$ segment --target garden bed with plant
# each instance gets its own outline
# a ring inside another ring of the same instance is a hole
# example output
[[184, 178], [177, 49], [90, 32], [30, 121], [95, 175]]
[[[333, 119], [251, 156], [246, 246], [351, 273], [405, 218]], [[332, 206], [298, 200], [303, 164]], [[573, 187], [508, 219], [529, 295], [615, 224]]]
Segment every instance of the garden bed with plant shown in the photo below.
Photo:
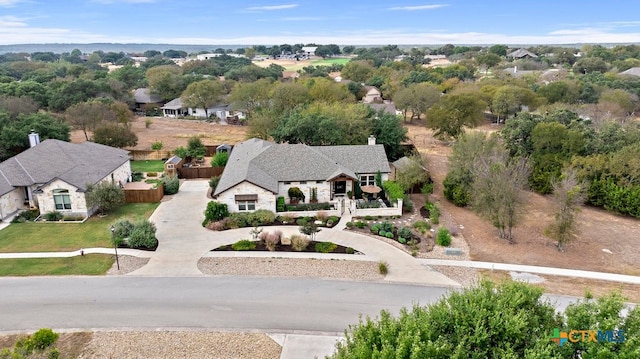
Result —
[[229, 213], [228, 209], [226, 204], [214, 201], [210, 201], [205, 211], [205, 218], [202, 225], [209, 229], [218, 231], [248, 227], [293, 225], [300, 226], [311, 223], [321, 227], [331, 228], [339, 222], [340, 217], [334, 216], [329, 216], [321, 211], [315, 217], [301, 217], [295, 218], [287, 216], [277, 216], [274, 212], [267, 210], [257, 210], [253, 212], [239, 212]]
[[[233, 244], [219, 247], [211, 251], [260, 251], [283, 252], [296, 252], [319, 253], [355, 254], [357, 251], [350, 247], [346, 247], [330, 242], [315, 241], [307, 240], [306, 244], [285, 244], [279, 243], [274, 246], [268, 244], [261, 240], [241, 240]], [[295, 242], [296, 240], [291, 241]]]

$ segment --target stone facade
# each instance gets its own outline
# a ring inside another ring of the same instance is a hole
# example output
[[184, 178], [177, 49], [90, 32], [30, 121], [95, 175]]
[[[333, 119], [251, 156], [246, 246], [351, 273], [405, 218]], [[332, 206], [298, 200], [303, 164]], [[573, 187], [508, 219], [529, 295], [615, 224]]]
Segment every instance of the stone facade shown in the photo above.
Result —
[[21, 187], [7, 193], [0, 197], [0, 220], [3, 220], [16, 212], [21, 209], [25, 208], [25, 189]]
[[257, 200], [255, 204], [255, 210], [262, 209], [274, 212], [276, 211], [276, 198], [275, 194], [269, 191], [245, 181], [221, 193], [217, 197], [217, 201], [223, 203], [227, 204], [229, 212], [239, 212], [238, 204], [236, 201], [236, 195], [257, 195]]

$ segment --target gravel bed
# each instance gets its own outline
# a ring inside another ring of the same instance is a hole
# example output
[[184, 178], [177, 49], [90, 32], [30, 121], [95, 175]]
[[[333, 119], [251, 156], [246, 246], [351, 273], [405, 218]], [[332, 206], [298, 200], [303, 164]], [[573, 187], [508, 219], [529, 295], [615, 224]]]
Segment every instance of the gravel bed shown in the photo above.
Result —
[[144, 266], [149, 262], [150, 258], [142, 258], [133, 256], [125, 255], [119, 255], [118, 257], [120, 265], [120, 270], [117, 269], [117, 265], [115, 262], [113, 265], [107, 272], [106, 275], [123, 275], [134, 271]]
[[203, 274], [212, 275], [243, 275], [291, 277], [310, 277], [370, 281], [381, 280], [385, 277], [378, 273], [378, 262], [364, 261], [301, 258], [297, 259], [285, 258], [224, 258], [201, 258], [198, 263], [198, 268]]
[[83, 359], [108, 359], [115, 358], [138, 359], [153, 359], [158, 358], [187, 359], [197, 358], [210, 359], [275, 359], [280, 358], [282, 348], [264, 333], [203, 332], [199, 331], [166, 331], [152, 332], [148, 331], [138, 332], [126, 331], [128, 332], [95, 332], [92, 339], [78, 358]]

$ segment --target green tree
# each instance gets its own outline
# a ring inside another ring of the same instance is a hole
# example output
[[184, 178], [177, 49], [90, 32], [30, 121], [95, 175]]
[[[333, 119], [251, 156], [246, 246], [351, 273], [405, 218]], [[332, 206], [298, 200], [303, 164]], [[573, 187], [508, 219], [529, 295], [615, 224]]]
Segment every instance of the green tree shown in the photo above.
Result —
[[358, 83], [362, 83], [366, 82], [371, 78], [375, 68], [372, 61], [368, 60], [354, 60], [356, 61], [351, 61], [345, 65], [341, 72], [341, 76], [346, 79], [354, 81]]
[[270, 105], [270, 96], [272, 89], [272, 79], [261, 79], [251, 83], [237, 83], [229, 96], [229, 100], [234, 108], [244, 110], [249, 118], [250, 118], [253, 112], [261, 108], [268, 108]]
[[88, 208], [96, 210], [103, 214], [107, 213], [117, 208], [125, 203], [125, 197], [124, 190], [116, 184], [108, 181], [104, 181], [96, 184], [88, 185], [87, 190], [85, 194], [85, 198]]
[[117, 121], [116, 114], [112, 110], [110, 106], [100, 101], [91, 101], [87, 102], [83, 102], [72, 105], [65, 112], [65, 117], [68, 123], [75, 129], [83, 131], [86, 140], [89, 141], [89, 137], [88, 132], [94, 131], [97, 126], [106, 122], [111, 122], [113, 123]]
[[332, 103], [336, 102], [349, 103], [355, 102], [355, 98], [349, 90], [346, 85], [324, 78], [312, 78], [303, 83], [309, 88], [309, 94], [313, 100], [323, 102]]
[[30, 114], [20, 114], [16, 119], [12, 120], [7, 116], [0, 112], [0, 159], [3, 160], [13, 156], [29, 148], [28, 134], [33, 130], [40, 135], [41, 140], [52, 139], [56, 139], [66, 141], [70, 141], [70, 130], [68, 125], [63, 121], [47, 113], [42, 112]]
[[435, 85], [428, 83], [419, 83], [413, 84], [399, 90], [394, 94], [394, 102], [397, 108], [402, 109], [406, 121], [407, 113], [409, 110], [411, 114], [410, 122], [414, 120], [414, 118], [419, 119], [421, 114], [425, 114], [427, 110], [440, 101], [442, 93]]
[[489, 68], [491, 68], [499, 64], [502, 60], [500, 56], [494, 53], [489, 53], [482, 55], [478, 56], [476, 61], [481, 65], [485, 66], [487, 73]]
[[192, 136], [188, 141], [187, 152], [188, 150], [188, 154], [190, 157], [199, 158], [203, 158], [206, 153], [206, 148], [199, 137], [197, 136]]
[[506, 45], [497, 44], [490, 47], [489, 46], [488, 52], [502, 57], [506, 56], [508, 48]]
[[463, 132], [463, 126], [473, 127], [481, 123], [484, 119], [483, 113], [487, 106], [485, 102], [481, 100], [477, 94], [469, 93], [461, 93], [459, 94], [453, 94], [444, 96], [440, 102], [429, 109], [426, 114], [427, 120], [427, 126], [436, 130], [434, 135], [439, 138], [458, 138]]
[[419, 153], [417, 153], [408, 157], [409, 161], [407, 165], [397, 170], [395, 181], [399, 183], [404, 188], [411, 193], [413, 193], [413, 187], [418, 184], [424, 183], [429, 180], [429, 174], [423, 162], [423, 160]]
[[279, 83], [274, 86], [272, 96], [272, 107], [277, 114], [284, 114], [294, 109], [296, 106], [308, 103], [310, 100], [309, 89], [298, 83], [290, 82], [285, 83]]
[[163, 148], [163, 142], [159, 141], [156, 141], [151, 144], [151, 149], [155, 151], [157, 151], [158, 157], [159, 159], [160, 157], [159, 151]]
[[211, 80], [207, 79], [189, 84], [181, 96], [181, 101], [185, 106], [193, 108], [200, 108], [204, 109], [206, 118], [209, 117], [208, 109], [214, 105], [219, 103], [224, 92], [222, 84], [216, 79]]
[[529, 353], [535, 353], [543, 349], [557, 352], [549, 338], [555, 328], [562, 326], [562, 321], [555, 313], [554, 307], [542, 298], [543, 289], [516, 282], [506, 282], [499, 286], [483, 280], [478, 286], [458, 291], [454, 291], [434, 304], [424, 307], [416, 305], [410, 310], [402, 308], [397, 319], [384, 309], [375, 320], [368, 317], [345, 331], [346, 341], [336, 344], [336, 351], [330, 359], [383, 358], [527, 358]]
[[115, 123], [104, 123], [95, 129], [92, 141], [98, 143], [105, 145], [120, 148], [136, 146], [138, 139], [134, 132], [130, 128], [124, 125]]
[[146, 77], [152, 92], [156, 93], [165, 101], [169, 101], [178, 97], [185, 90], [185, 83], [182, 70], [179, 66], [173, 65], [163, 65], [154, 67], [148, 69], [146, 73]]
[[375, 117], [373, 121], [373, 126], [372, 133], [376, 138], [376, 143], [384, 145], [385, 151], [389, 159], [393, 161], [399, 158], [404, 154], [404, 150], [402, 144], [407, 141], [407, 129], [402, 125], [402, 121], [398, 116], [382, 111], [380, 111]]
[[576, 215], [585, 199], [585, 186], [578, 181], [577, 176], [574, 170], [569, 170], [564, 172], [560, 178], [552, 183], [553, 189], [553, 200], [555, 208], [554, 218], [554, 222], [545, 229], [545, 234], [551, 238], [557, 241], [557, 246], [560, 251], [564, 250], [564, 245], [575, 238], [578, 230], [576, 221], [577, 221]]

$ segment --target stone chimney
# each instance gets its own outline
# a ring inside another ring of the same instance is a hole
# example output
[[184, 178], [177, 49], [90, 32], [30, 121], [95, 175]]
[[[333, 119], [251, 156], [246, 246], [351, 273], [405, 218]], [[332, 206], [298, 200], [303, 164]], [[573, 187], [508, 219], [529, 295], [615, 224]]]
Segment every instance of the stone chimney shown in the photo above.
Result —
[[368, 138], [368, 145], [376, 145], [376, 140], [375, 136], [371, 135]]
[[38, 133], [37, 133], [33, 130], [32, 129], [29, 135], [28, 134], [30, 146], [32, 148], [39, 144], [40, 142], [40, 138]]

